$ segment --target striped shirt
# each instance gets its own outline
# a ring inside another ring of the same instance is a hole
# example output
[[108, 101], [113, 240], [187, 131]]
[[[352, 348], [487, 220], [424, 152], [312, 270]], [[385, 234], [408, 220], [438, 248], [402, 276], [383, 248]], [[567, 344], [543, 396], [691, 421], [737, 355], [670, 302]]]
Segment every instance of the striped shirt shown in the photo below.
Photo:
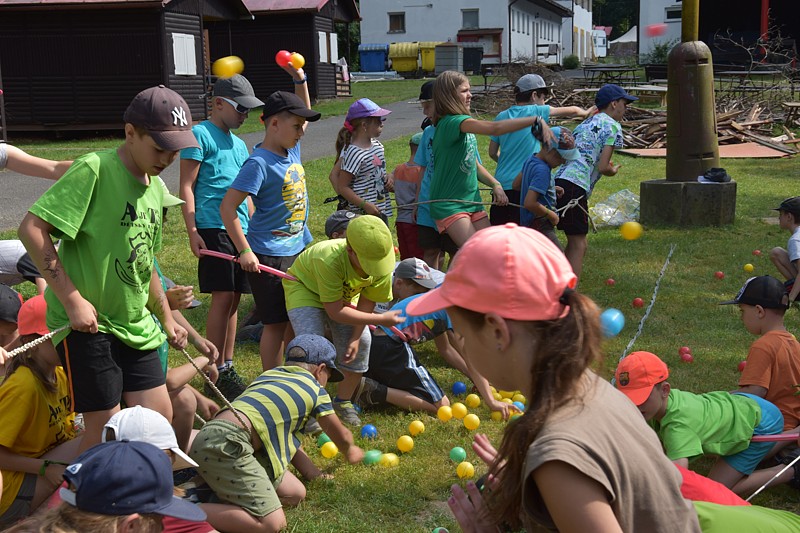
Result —
[[296, 366], [283, 366], [263, 372], [232, 404], [235, 409], [245, 414], [252, 424], [254, 430], [261, 440], [275, 480], [287, 469], [292, 458], [301, 444], [299, 437], [308, 419], [312, 416], [316, 418], [333, 414], [331, 399], [326, 391], [307, 370]]
[[[350, 144], [344, 147], [341, 153], [341, 169], [353, 175], [353, 179], [350, 186], [358, 196], [367, 202], [375, 204], [381, 212], [388, 217], [392, 217], [392, 208], [391, 199], [386, 188], [386, 164], [383, 145], [377, 139], [372, 139], [370, 147], [366, 149]], [[347, 209], [363, 212], [358, 206], [349, 204]]]

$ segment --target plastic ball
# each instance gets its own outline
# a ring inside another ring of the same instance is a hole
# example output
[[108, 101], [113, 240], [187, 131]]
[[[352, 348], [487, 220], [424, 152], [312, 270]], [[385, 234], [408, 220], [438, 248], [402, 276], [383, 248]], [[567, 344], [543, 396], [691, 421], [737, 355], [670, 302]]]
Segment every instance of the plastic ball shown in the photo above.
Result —
[[501, 411], [492, 411], [491, 414], [491, 419], [495, 421], [502, 421], [503, 419], [503, 415]]
[[305, 61], [304, 56], [296, 52], [295, 52], [290, 55], [290, 62], [295, 69], [300, 69], [305, 65]]
[[228, 56], [216, 60], [212, 65], [212, 74], [221, 78], [228, 78], [241, 73], [244, 69], [244, 64], [241, 58], [234, 56]]
[[722, 271], [717, 271], [713, 274], [716, 278], [721, 280], [724, 279], [725, 275]]
[[392, 453], [384, 453], [381, 457], [379, 462], [381, 466], [388, 467], [393, 467], [399, 465], [399, 458], [396, 454]]
[[605, 282], [607, 286], [614, 286], [616, 282], [615, 281], [613, 278], [608, 278]]
[[511, 391], [499, 390], [499, 395], [500, 393], [501, 398], [512, 398], [515, 393], [515, 391]]
[[468, 479], [474, 477], [474, 466], [469, 462], [464, 461], [460, 463], [457, 467], [456, 472], [459, 478], [464, 479]]
[[494, 399], [499, 401], [502, 400], [502, 396], [498, 393], [500, 392], [493, 392], [492, 395]]
[[514, 413], [509, 416], [509, 421], [513, 421], [522, 416], [522, 414], [520, 413]]
[[372, 439], [377, 438], [378, 434], [377, 428], [371, 424], [365, 424], [361, 429], [361, 438]]
[[330, 459], [334, 457], [338, 454], [338, 447], [332, 442], [327, 442], [321, 446], [320, 451], [323, 457]]
[[412, 450], [414, 446], [414, 442], [412, 438], [408, 435], [404, 435], [399, 437], [396, 443], [398, 450], [404, 453], [408, 453]]
[[511, 404], [515, 407], [520, 411], [524, 412], [525, 408], [525, 405], [521, 402], [515, 401]]
[[331, 442], [331, 438], [325, 433], [323, 432], [318, 436], [317, 443], [318, 447], [324, 446], [323, 445], [328, 442]]
[[466, 405], [470, 408], [476, 408], [480, 406], [481, 402], [481, 401], [480, 397], [476, 394], [468, 394], [465, 400]]
[[453, 417], [452, 411], [450, 406], [441, 406], [437, 411], [437, 418], [443, 422], [447, 422]]
[[500, 401], [504, 403], [509, 404], [509, 405], [513, 403], [513, 400], [510, 398], [502, 398]]
[[466, 452], [464, 448], [460, 447], [455, 447], [450, 450], [449, 455], [450, 459], [454, 462], [459, 463], [463, 462], [466, 458]]
[[432, 529], [432, 533], [449, 533], [449, 531], [447, 528], [441, 527], [436, 527], [433, 531]]
[[642, 236], [643, 230], [642, 226], [637, 222], [630, 221], [623, 223], [620, 227], [620, 233], [622, 237], [626, 240], [635, 240]]
[[415, 420], [410, 423], [408, 428], [409, 432], [413, 436], [417, 436], [425, 431], [425, 427], [423, 423], [419, 420]]
[[632, 306], [635, 308], [640, 308], [644, 306], [644, 302], [642, 298], [638, 297], [632, 301]]
[[454, 395], [459, 396], [465, 394], [467, 390], [467, 387], [465, 383], [460, 381], [455, 381], [452, 387], [452, 391]]
[[512, 400], [515, 402], [519, 402], [523, 404], [526, 404], [527, 400], [524, 395], [520, 393], [513, 395]]
[[682, 361], [686, 363], [692, 363], [694, 360], [693, 356], [691, 353], [687, 352], [680, 355]]
[[743, 268], [744, 271], [749, 273], [754, 271], [754, 267], [752, 264], [748, 263], [744, 265]]
[[463, 422], [464, 426], [469, 430], [473, 430], [477, 429], [480, 425], [480, 419], [477, 415], [473, 414], [469, 414], [464, 417]]
[[619, 334], [623, 328], [625, 323], [624, 315], [618, 310], [613, 308], [608, 308], [601, 315], [601, 324], [604, 336], [607, 337], [613, 337]]
[[646, 36], [652, 38], [661, 36], [665, 34], [668, 29], [666, 23], [656, 23], [645, 26], [645, 32]]
[[366, 465], [373, 465], [379, 462], [383, 454], [380, 450], [373, 449], [366, 452], [362, 461]]
[[761, 250], [757, 249], [755, 250], [753, 250], [752, 254], [755, 256], [761, 256], [762, 254]]
[[285, 50], [281, 50], [276, 54], [275, 59], [276, 63], [280, 66], [283, 67], [287, 66], [291, 61], [291, 53]]
[[459, 419], [463, 419], [468, 413], [468, 409], [463, 403], [457, 402], [450, 406], [453, 417]]
[[681, 346], [678, 351], [679, 355], [683, 355], [685, 353], [691, 353], [691, 348], [687, 346]]
[[747, 362], [746, 361], [742, 361], [738, 364], [737, 368], [739, 372], [743, 372], [745, 370]]

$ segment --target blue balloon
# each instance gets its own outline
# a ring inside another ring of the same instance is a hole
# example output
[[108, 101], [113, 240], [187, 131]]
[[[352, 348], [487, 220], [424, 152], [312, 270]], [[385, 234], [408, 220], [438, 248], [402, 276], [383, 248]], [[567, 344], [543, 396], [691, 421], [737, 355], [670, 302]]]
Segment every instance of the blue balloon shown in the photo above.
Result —
[[377, 437], [378, 433], [377, 428], [371, 424], [367, 424], [362, 427], [361, 432], [361, 438], [373, 439]]
[[524, 412], [525, 410], [525, 405], [521, 402], [517, 401], [515, 401], [511, 404], [515, 407], [520, 411]]
[[601, 325], [603, 333], [605, 337], [613, 337], [619, 334], [625, 324], [625, 318], [620, 310], [612, 308], [608, 308], [601, 315]]
[[460, 381], [458, 381], [453, 384], [452, 388], [453, 394], [454, 394], [458, 396], [465, 394], [467, 390], [467, 387], [465, 383]]

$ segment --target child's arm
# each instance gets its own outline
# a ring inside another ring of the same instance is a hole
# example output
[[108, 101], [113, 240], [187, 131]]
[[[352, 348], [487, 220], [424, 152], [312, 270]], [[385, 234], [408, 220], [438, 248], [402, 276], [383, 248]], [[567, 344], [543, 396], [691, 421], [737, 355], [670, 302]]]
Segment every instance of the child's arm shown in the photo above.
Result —
[[33, 156], [18, 148], [12, 145], [7, 144], [5, 147], [8, 159], [5, 167], [10, 170], [21, 174], [53, 180], [58, 180], [72, 164], [72, 160], [66, 161], [55, 161]]
[[154, 266], [152, 271], [149, 290], [147, 309], [157, 317], [161, 323], [163, 329], [167, 336], [169, 343], [175, 348], [181, 350], [186, 348], [188, 332], [181, 326], [176, 323], [173, 317], [166, 297], [164, 293], [158, 274]]
[[336, 194], [341, 195], [339, 188], [339, 174], [341, 170], [341, 160], [337, 154], [337, 159], [335, 162], [329, 175], [329, 180], [333, 189]]
[[[307, 76], [302, 68], [296, 69], [290, 62], [288, 64], [282, 67], [293, 79], [295, 90], [295, 95], [299, 97], [305, 104], [307, 108], [311, 109], [311, 102], [308, 89]], [[308, 124], [307, 120], [303, 125], [304, 132]]]
[[[44, 459], [27, 457], [12, 452], [4, 446], [0, 446], [0, 469], [9, 471], [29, 473], [39, 475], [44, 464]], [[63, 480], [62, 476], [65, 469], [65, 465], [51, 464], [44, 469], [44, 476], [53, 488], [61, 484]]]
[[340, 168], [336, 177], [338, 186], [335, 188], [338, 194], [340, 195], [352, 205], [357, 206], [368, 214], [380, 217], [381, 213], [377, 206], [373, 202], [368, 202], [357, 195], [351, 186], [355, 176], [351, 173]]
[[596, 105], [586, 109], [576, 106], [569, 106], [565, 107], [550, 107], [550, 117], [576, 117], [584, 119], [596, 113], [597, 111]]
[[499, 158], [500, 148], [500, 144], [490, 139], [488, 151], [490, 158], [497, 162]]
[[[187, 384], [193, 379], [196, 374], [196, 370], [192, 364], [187, 363], [178, 367], [168, 368], [166, 379], [166, 384], [168, 391], [173, 391]], [[208, 357], [204, 356], [192, 358], [196, 366], [202, 369], [206, 369], [210, 371], [212, 368], [216, 371], [216, 366], [210, 362]]]
[[532, 126], [538, 122], [542, 132], [542, 137], [545, 142], [555, 142], [556, 140], [550, 128], [544, 120], [537, 116], [530, 117], [518, 118], [495, 121], [478, 120], [470, 118], [461, 122], [460, 127], [460, 132], [494, 136], [498, 136]]
[[796, 277], [791, 291], [790, 291], [788, 300], [790, 305], [795, 302], [797, 298], [800, 293], [800, 259], [798, 259], [792, 262], [798, 273]]
[[302, 447], [299, 447], [290, 462], [305, 479], [309, 480], [313, 480], [325, 475], [313, 462], [306, 454]]
[[200, 257], [199, 250], [207, 248], [204, 242], [197, 230], [195, 216], [196, 211], [195, 200], [193, 189], [195, 183], [201, 166], [201, 161], [190, 159], [181, 159], [180, 164], [180, 172], [179, 195], [181, 199], [185, 202], [181, 207], [182, 213], [187, 231], [190, 245], [192, 252], [196, 257]]
[[615, 164], [610, 160], [614, 152], [614, 146], [604, 146], [598, 162], [598, 171], [605, 176], [615, 176], [622, 166]]
[[521, 187], [522, 179], [522, 172], [519, 172], [512, 183], [512, 190], [519, 191], [520, 191]]
[[480, 182], [491, 187], [495, 205], [504, 206], [508, 204], [508, 199], [500, 182], [495, 179], [482, 164], [476, 161], [477, 169], [477, 177]]
[[[216, 361], [218, 357], [218, 350], [214, 343], [203, 337], [196, 331], [180, 311], [174, 309], [171, 313], [176, 322], [186, 330], [188, 334], [188, 342], [192, 344], [199, 352], [208, 358], [210, 362]], [[217, 381], [215, 377], [213, 381]]]
[[331, 414], [326, 416], [322, 416], [317, 419], [324, 432], [329, 436], [343, 454], [349, 463], [353, 464], [357, 463], [363, 459], [364, 453], [362, 449], [354, 444], [352, 433], [344, 426], [336, 414]]
[[355, 309], [347, 305], [342, 301], [323, 303], [324, 308], [329, 317], [335, 322], [354, 326], [375, 325], [389, 327], [402, 323], [405, 319], [401, 318], [401, 311], [396, 310], [383, 313], [372, 313], [375, 303], [371, 301], [372, 307], [369, 311], [365, 311], [361, 303], [367, 299], [362, 296], [359, 300], [359, 305]]
[[18, 232], [18, 236], [25, 246], [31, 258], [49, 286], [64, 307], [70, 321], [70, 326], [73, 330], [88, 333], [97, 333], [97, 312], [93, 305], [80, 294], [65, 271], [50, 236], [54, 230], [53, 226], [40, 218], [28, 212], [23, 219]]
[[546, 217], [551, 222], [554, 227], [559, 223], [559, 217], [557, 213], [538, 202], [539, 192], [529, 189], [525, 195], [525, 199], [523, 204], [525, 208], [537, 217]]
[[237, 210], [239, 206], [247, 198], [248, 193], [231, 188], [229, 188], [224, 196], [220, 206], [220, 213], [222, 221], [234, 245], [239, 252], [239, 263], [245, 272], [259, 273], [259, 260], [253, 252], [249, 245], [239, 220]]

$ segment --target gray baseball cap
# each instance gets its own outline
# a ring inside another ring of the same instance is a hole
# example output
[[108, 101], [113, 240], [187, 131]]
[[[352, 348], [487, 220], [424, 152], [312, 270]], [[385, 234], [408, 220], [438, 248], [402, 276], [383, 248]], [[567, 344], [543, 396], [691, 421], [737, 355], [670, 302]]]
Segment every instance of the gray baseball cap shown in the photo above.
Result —
[[549, 87], [545, 81], [540, 75], [534, 74], [527, 74], [518, 79], [515, 85], [519, 92], [525, 92], [538, 89], [543, 89]]
[[249, 109], [263, 106], [265, 103], [256, 97], [251, 83], [243, 76], [239, 74], [226, 78], [220, 78], [215, 82], [212, 95], [216, 97], [230, 98], [239, 104]]
[[335, 367], [336, 350], [332, 342], [322, 336], [311, 334], [302, 334], [294, 338], [288, 345], [286, 349], [286, 364], [289, 365], [293, 362], [302, 362], [317, 365], [324, 363], [331, 371], [329, 382], [338, 382], [344, 380], [344, 375]]

